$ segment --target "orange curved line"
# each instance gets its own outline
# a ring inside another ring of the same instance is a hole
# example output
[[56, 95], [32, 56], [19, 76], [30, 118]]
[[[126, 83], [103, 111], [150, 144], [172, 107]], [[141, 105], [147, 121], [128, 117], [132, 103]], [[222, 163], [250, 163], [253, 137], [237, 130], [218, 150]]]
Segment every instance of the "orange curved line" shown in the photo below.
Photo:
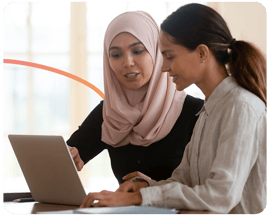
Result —
[[4, 63], [21, 65], [26, 66], [32, 67], [45, 70], [59, 74], [67, 77], [77, 81], [87, 86], [93, 90], [104, 99], [104, 94], [102, 91], [92, 84], [81, 78], [77, 76], [61, 70], [51, 67], [35, 63], [25, 61], [9, 59], [4, 59]]

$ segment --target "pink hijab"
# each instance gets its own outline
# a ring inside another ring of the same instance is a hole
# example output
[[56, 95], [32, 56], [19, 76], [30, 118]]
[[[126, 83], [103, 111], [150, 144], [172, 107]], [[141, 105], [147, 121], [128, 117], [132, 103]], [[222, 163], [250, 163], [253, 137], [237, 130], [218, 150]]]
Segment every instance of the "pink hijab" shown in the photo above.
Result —
[[[162, 73], [161, 68], [163, 59], [158, 45], [159, 29], [152, 17], [147, 13], [140, 11], [134, 12], [126, 12], [116, 17], [109, 25], [105, 34], [104, 47], [104, 84], [105, 96], [103, 108], [102, 141], [114, 147], [118, 147], [126, 145], [130, 143], [134, 145], [143, 146], [148, 146], [153, 143], [162, 139], [171, 131], [182, 110], [183, 105], [186, 95], [184, 91], [177, 91], [175, 85], [167, 73]], [[132, 90], [127, 88], [118, 81], [111, 68], [109, 62], [109, 47], [114, 37], [123, 32], [128, 32], [135, 36], [138, 40], [142, 42], [152, 58], [154, 69], [150, 82], [145, 86], [137, 90]]]

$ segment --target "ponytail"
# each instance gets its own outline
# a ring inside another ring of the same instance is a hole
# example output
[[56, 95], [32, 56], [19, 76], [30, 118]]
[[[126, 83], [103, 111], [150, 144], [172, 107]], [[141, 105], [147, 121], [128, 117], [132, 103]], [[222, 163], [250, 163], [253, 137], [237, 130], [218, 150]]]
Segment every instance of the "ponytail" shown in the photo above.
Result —
[[266, 91], [266, 59], [262, 52], [257, 48], [249, 42], [241, 41], [236, 41], [231, 51], [230, 56], [230, 60], [228, 64], [229, 71], [232, 76], [236, 79], [237, 83], [243, 87], [259, 97], [265, 104], [267, 104]]

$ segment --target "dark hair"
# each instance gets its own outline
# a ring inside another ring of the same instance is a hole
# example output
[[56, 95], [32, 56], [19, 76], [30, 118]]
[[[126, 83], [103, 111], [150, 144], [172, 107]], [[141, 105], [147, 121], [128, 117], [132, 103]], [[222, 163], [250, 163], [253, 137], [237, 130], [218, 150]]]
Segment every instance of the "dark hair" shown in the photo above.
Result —
[[[165, 19], [161, 25], [161, 30], [167, 34], [172, 43], [179, 44], [190, 50], [194, 50], [201, 44], [205, 44], [213, 53], [217, 61], [222, 64], [228, 64], [229, 73], [235, 78], [238, 84], [255, 94], [266, 104], [266, 61], [265, 57], [258, 48], [248, 42], [242, 41], [237, 41], [233, 38], [225, 21], [216, 11], [209, 7], [201, 4], [191, 3], [193, 4], [188, 4], [181, 7]], [[228, 47], [229, 49], [232, 52], [228, 52]]]

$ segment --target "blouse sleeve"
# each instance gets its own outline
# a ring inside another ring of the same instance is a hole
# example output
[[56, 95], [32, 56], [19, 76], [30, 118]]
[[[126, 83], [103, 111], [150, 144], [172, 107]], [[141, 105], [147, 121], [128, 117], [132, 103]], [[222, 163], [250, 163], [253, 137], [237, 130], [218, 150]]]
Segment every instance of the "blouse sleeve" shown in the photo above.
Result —
[[[244, 187], [250, 174], [252, 168], [258, 159], [258, 153], [266, 143], [266, 115], [258, 115], [255, 110], [247, 104], [238, 104], [229, 112], [225, 113], [222, 124], [215, 158], [212, 165], [209, 177], [205, 182], [205, 184], [192, 187], [181, 180], [186, 171], [182, 171], [183, 163], [188, 164], [184, 160], [179, 167], [174, 172], [171, 183], [141, 189], [142, 199], [142, 205], [152, 205], [156, 206], [181, 209], [202, 210], [208, 210], [223, 213], [227, 213], [240, 202]], [[255, 173], [260, 176], [259, 171]], [[256, 184], [256, 181], [251, 184]]]
[[67, 144], [72, 147], [76, 147], [78, 149], [81, 159], [86, 163], [97, 155], [106, 148], [106, 144], [105, 143], [101, 141], [101, 127], [103, 120], [102, 114], [103, 104], [103, 100], [88, 116], [84, 121], [81, 126], [79, 126], [78, 130], [75, 131], [67, 141]]

